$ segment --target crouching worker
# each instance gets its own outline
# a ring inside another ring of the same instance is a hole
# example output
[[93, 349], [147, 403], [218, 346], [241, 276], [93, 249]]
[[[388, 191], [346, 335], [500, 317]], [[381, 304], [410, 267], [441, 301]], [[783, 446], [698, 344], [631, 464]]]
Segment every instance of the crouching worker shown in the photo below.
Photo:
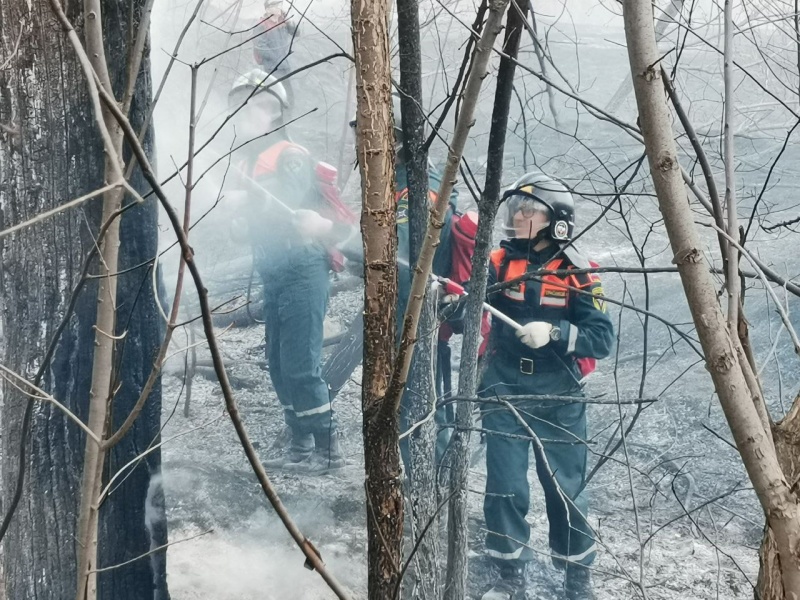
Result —
[[[488, 296], [488, 302], [521, 325], [520, 330], [494, 318], [491, 333], [490, 350], [478, 394], [488, 401], [482, 405], [483, 427], [487, 434], [487, 479], [484, 512], [487, 530], [486, 549], [499, 567], [500, 578], [482, 600], [518, 600], [526, 597], [525, 565], [534, 558], [527, 515], [529, 508], [529, 447], [533, 447], [537, 475], [544, 492], [549, 528], [549, 542], [555, 567], [565, 571], [565, 593], [568, 600], [593, 600], [589, 566], [596, 556], [596, 543], [587, 519], [588, 502], [583, 489], [587, 459], [585, 443], [587, 428], [578, 360], [584, 358], [605, 358], [613, 345], [613, 327], [605, 307], [600, 279], [594, 274], [548, 275], [520, 282]], [[587, 268], [590, 264], [567, 245], [573, 235], [575, 208], [572, 195], [563, 184], [538, 172], [521, 177], [504, 196], [507, 215], [504, 230], [508, 237], [492, 252], [488, 285], [515, 280], [529, 271]], [[525, 400], [514, 396], [575, 396], [576, 402]], [[495, 400], [498, 397], [507, 398], [517, 413]]]
[[260, 136], [282, 122], [282, 97], [273, 79], [260, 70], [241, 77], [231, 92], [231, 105], [236, 108], [237, 131], [244, 132], [255, 140], [245, 146], [237, 170], [243, 201], [236, 218], [252, 247], [255, 267], [263, 282], [266, 351], [272, 385], [283, 408], [288, 434], [270, 449], [271, 457], [263, 463], [268, 468], [278, 468], [311, 474], [322, 473], [343, 467], [345, 461], [340, 451], [336, 420], [321, 369], [324, 321], [329, 296], [330, 270], [340, 270], [341, 260], [333, 245], [353, 234], [353, 216], [340, 201], [333, 182], [336, 174], [332, 166], [314, 161], [306, 149], [285, 139]]

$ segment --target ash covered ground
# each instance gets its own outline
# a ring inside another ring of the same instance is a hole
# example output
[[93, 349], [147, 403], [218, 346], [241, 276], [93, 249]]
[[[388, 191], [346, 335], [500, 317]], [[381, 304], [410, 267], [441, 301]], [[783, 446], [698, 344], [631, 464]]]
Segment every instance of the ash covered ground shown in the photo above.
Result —
[[[624, 448], [618, 451], [589, 484], [592, 521], [603, 543], [594, 578], [600, 600], [639, 597], [630, 580], [639, 580], [641, 566], [649, 598], [749, 598], [758, 570], [757, 553], [763, 519], [735, 451], [703, 428], [704, 424], [726, 436], [724, 423], [702, 366], [696, 366], [670, 385], [697, 357], [676, 349], [650, 361], [654, 366], [646, 389], [655, 391], [670, 386], [640, 417]], [[216, 384], [200, 375], [194, 378], [189, 419], [183, 417], [183, 366], [176, 360], [165, 379], [165, 396], [180, 405], [165, 427], [165, 438], [195, 427], [202, 428], [164, 446], [164, 479], [173, 541], [213, 529], [212, 533], [173, 547], [169, 551], [170, 588], [174, 598], [264, 599], [279, 598], [317, 599], [333, 597], [317, 575], [303, 568], [303, 557], [269, 507], [247, 463], [229, 420], [222, 414], [223, 402]], [[342, 427], [344, 449], [351, 465], [335, 475], [307, 478], [278, 473], [270, 474], [283, 500], [303, 532], [312, 539], [337, 577], [352, 589], [356, 598], [366, 598], [366, 547], [360, 405], [359, 368], [334, 403]], [[282, 430], [282, 414], [271, 386], [262, 353], [263, 328], [256, 325], [220, 331], [221, 347], [235, 384], [241, 413], [252, 438], [263, 450]], [[485, 471], [482, 459], [472, 469], [470, 487], [471, 570], [469, 598], [478, 598], [491, 585], [492, 569], [482, 551], [483, 517], [481, 508]], [[530, 518], [533, 529], [532, 544], [541, 554], [530, 575], [531, 587], [542, 599], [554, 597], [560, 581], [547, 556], [547, 525], [543, 498], [534, 477]], [[613, 400], [618, 387], [621, 398], [635, 396], [641, 372], [641, 357], [622, 354], [615, 371], [614, 360], [605, 360], [586, 386], [587, 395]], [[617, 405], [590, 406], [590, 445], [595, 463], [620, 417]], [[347, 321], [361, 300], [360, 288], [335, 295], [331, 302], [331, 332]], [[627, 424], [635, 410], [630, 406], [621, 407]], [[473, 436], [473, 448], [479, 455], [479, 441]], [[660, 334], [656, 339], [666, 345], [669, 338]], [[209, 357], [199, 352], [200, 363]]]
[[[643, 581], [649, 599], [752, 598], [763, 517], [737, 454], [703, 363], [694, 348], [699, 348], [677, 273], [648, 275], [604, 274], [606, 296], [647, 311], [680, 328], [688, 342], [655, 318], [610, 304], [619, 337], [616, 355], [602, 362], [587, 384], [586, 394], [608, 401], [641, 397], [658, 399], [642, 411], [625, 443], [590, 481], [591, 517], [603, 546], [596, 565], [595, 586], [600, 600], [641, 597], [632, 581]], [[172, 358], [164, 378], [164, 438], [186, 434], [164, 445], [164, 480], [172, 541], [214, 531], [169, 548], [169, 582], [173, 599], [265, 600], [333, 598], [317, 574], [303, 568], [303, 557], [265, 501], [225, 414], [217, 384], [206, 378], [208, 355], [201, 345], [188, 418], [184, 416], [183, 356]], [[537, 79], [520, 71], [516, 88], [526, 102], [523, 112], [515, 104], [505, 158], [504, 185], [535, 166], [561, 178], [578, 192], [578, 230], [603, 217], [578, 243], [580, 250], [604, 266], [639, 267], [639, 251], [649, 267], [670, 267], [672, 257], [650, 185], [647, 162], [634, 174], [632, 170], [643, 149], [614, 126], [591, 118], [560, 95], [561, 132], [548, 119], [547, 97]], [[360, 369], [335, 402], [349, 466], [338, 474], [312, 478], [270, 473], [282, 498], [303, 532], [311, 538], [334, 573], [359, 598], [366, 598], [366, 543], [360, 403]], [[583, 97], [603, 106], [627, 75], [627, 59], [619, 22], [596, 6], [567, 26], [563, 22], [548, 31], [551, 53]], [[342, 198], [357, 209], [358, 174], [352, 172], [352, 152], [342, 141], [348, 64], [335, 61], [297, 76], [295, 116], [317, 109], [293, 125], [292, 135], [319, 159], [343, 167], [339, 176], [350, 178]], [[235, 387], [242, 417], [253, 440], [264, 450], [281, 431], [283, 419], [263, 355], [264, 331], [258, 324], [219, 328], [220, 342]], [[192, 232], [193, 246], [210, 291], [217, 301], [245, 293], [250, 268], [249, 249], [229, 243], [225, 198], [214, 208], [223, 174], [212, 172], [194, 192], [193, 214], [210, 213]], [[748, 279], [746, 306], [754, 349], [772, 414], [779, 419], [798, 392], [800, 376], [790, 342], [760, 281]], [[433, 107], [454, 80], [465, 39], [463, 24], [439, 18], [423, 31], [424, 82]], [[743, 132], [735, 143], [743, 168], [737, 172], [742, 218], [750, 215], [769, 168], [780, 149], [783, 132], [764, 137]], [[308, 27], [294, 48], [296, 64], [301, 65], [337, 50], [333, 42], [349, 47], [346, 4], [330, 1], [315, 4], [306, 15], [320, 28]], [[178, 70], [156, 114], [160, 165], [166, 173], [184, 152], [185, 132], [173, 129], [186, 120], [187, 72]], [[688, 43], [680, 58], [693, 74], [680, 80], [697, 123], [718, 119], [720, 82], [707, 76], [711, 56]], [[481, 456], [472, 469], [470, 485], [471, 566], [469, 598], [478, 598], [492, 584], [493, 572], [482, 551], [484, 466]], [[547, 525], [542, 494], [532, 483], [532, 544], [541, 554], [530, 575], [531, 589], [542, 599], [555, 597], [560, 581], [547, 556]], [[797, 212], [792, 196], [799, 183], [797, 147], [790, 144], [774, 172], [758, 214], [768, 209], [776, 221]], [[618, 440], [618, 422], [631, 423], [635, 405], [590, 405], [590, 468], [607, 452], [610, 439]], [[768, 234], [754, 227], [748, 247], [784, 276], [796, 278], [800, 265], [792, 235]], [[493, 89], [482, 92], [475, 126], [465, 154], [482, 182]], [[342, 329], [363, 304], [360, 287], [341, 285], [345, 289], [332, 297], [329, 312], [329, 333]], [[221, 69], [206, 115], [225, 113], [225, 85], [253, 60], [243, 53]], [[183, 58], [208, 56], [219, 48], [225, 36], [205, 28]], [[169, 49], [180, 28], [154, 16], [156, 44]], [[720, 266], [714, 233], [703, 227], [701, 240], [714, 266]], [[800, 301], [777, 290], [797, 328]], [[630, 95], [615, 112], [632, 123], [637, 115]], [[177, 264], [177, 254], [167, 253], [163, 264], [168, 286]], [[758, 104], [752, 83], [738, 86], [738, 98]], [[456, 16], [470, 23], [475, 11], [471, 3], [460, 2]], [[170, 18], [182, 23], [188, 13], [185, 3], [177, 2]], [[522, 49], [521, 62], [535, 67], [535, 57], [529, 44]], [[200, 136], [214, 130], [215, 119], [201, 118]], [[633, 182], [617, 202], [613, 196], [630, 176]], [[186, 316], [194, 316], [193, 294], [187, 292]], [[164, 69], [164, 54], [154, 54], [154, 70]], [[433, 145], [433, 161], [442, 163], [443, 147]], [[171, 183], [177, 206], [182, 196], [178, 180]], [[709, 148], [715, 144], [713, 126], [705, 126]], [[462, 180], [460, 206], [471, 204]], [[209, 84], [211, 70], [200, 70], [200, 82]], [[175, 349], [189, 342], [177, 332]], [[692, 199], [699, 222], [708, 220]], [[711, 158], [716, 173], [721, 173], [721, 161]], [[435, 4], [425, 9], [428, 17], [439, 10]], [[452, 357], [458, 370], [458, 339]], [[480, 456], [478, 440], [473, 435], [473, 450]], [[172, 241], [165, 231], [163, 246]], [[228, 138], [216, 148], [226, 150]]]

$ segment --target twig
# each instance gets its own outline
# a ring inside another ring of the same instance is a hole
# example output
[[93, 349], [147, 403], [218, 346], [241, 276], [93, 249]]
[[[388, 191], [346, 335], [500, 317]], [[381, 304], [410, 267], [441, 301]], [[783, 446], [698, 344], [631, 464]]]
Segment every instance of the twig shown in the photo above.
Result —
[[157, 449], [172, 441], [188, 434], [206, 427], [217, 422], [225, 416], [224, 413], [200, 425], [179, 433], [169, 438], [163, 440], [159, 443], [151, 446], [146, 450], [132, 459], [118, 470], [110, 479], [97, 498], [98, 507], [103, 502], [105, 498], [109, 493], [115, 481], [131, 466], [141, 461], [141, 459]]
[[712, 223], [704, 224], [712, 227], [727, 238], [730, 244], [738, 250], [751, 264], [760, 276], [765, 287], [775, 304], [783, 323], [791, 337], [795, 352], [800, 357], [800, 340], [797, 333], [794, 329], [788, 316], [784, 308], [765, 275], [751, 253], [734, 240], [728, 233], [721, 230]]
[[[129, 48], [129, 52], [127, 64], [126, 75], [127, 80], [125, 90], [122, 96], [122, 109], [125, 114], [129, 114], [131, 105], [135, 91], [142, 60], [144, 56], [144, 47], [150, 33], [150, 20], [153, 7], [155, 0], [145, 0], [145, 3], [141, 10], [141, 16], [139, 20], [135, 41]], [[131, 4], [131, 10], [133, 10], [133, 4]]]
[[[52, 396], [37, 386], [4, 365], [0, 364], [0, 370], [7, 375], [2, 376], [13, 386], [32, 400], [38, 400], [51, 403], [64, 413], [68, 418], [74, 422], [93, 440], [99, 445], [101, 442], [100, 438], [70, 410]], [[27, 387], [35, 393], [27, 392], [14, 382], [14, 380]]]
[[438, 407], [455, 402], [474, 402], [492, 404], [492, 403], [503, 404], [503, 402], [510, 400], [525, 402], [554, 402], [588, 404], [611, 405], [615, 406], [618, 404], [627, 405], [650, 404], [658, 402], [659, 398], [635, 398], [615, 400], [602, 400], [597, 397], [583, 397], [551, 395], [515, 395], [511, 396], [496, 396], [492, 398], [472, 397], [454, 396], [438, 403]]
[[21, 39], [26, 24], [24, 19], [19, 22], [19, 33], [18, 35], [12, 51], [6, 58], [0, 66], [0, 70], [5, 70], [10, 64], [18, 52]]
[[[133, 425], [140, 414], [159, 376], [175, 327], [180, 305], [185, 271], [185, 260], [183, 252], [180, 257], [171, 312], [167, 320], [166, 332], [151, 370], [135, 404], [121, 426], [102, 445], [103, 449], [109, 449], [116, 445], [123, 438]], [[183, 223], [184, 232], [188, 236], [191, 219], [191, 202], [193, 186], [194, 162], [194, 148], [196, 128], [196, 99], [198, 66], [191, 66], [190, 107], [187, 179], [186, 177]], [[153, 277], [155, 282], [157, 268], [153, 268]], [[163, 311], [158, 300], [159, 310]]]
[[[725, 208], [727, 212], [727, 230], [730, 236], [738, 235], [739, 228], [738, 222], [735, 180], [733, 114], [734, 86], [732, 70], [733, 50], [733, 0], [724, 0], [724, 41], [723, 64], [724, 95], [723, 118], [723, 155], [725, 179]], [[740, 305], [740, 280], [737, 273], [739, 259], [736, 247], [730, 242], [727, 249], [727, 262], [726, 285], [728, 296], [727, 324], [732, 336], [736, 330]]]
[[152, 555], [165, 550], [171, 546], [187, 542], [214, 532], [213, 528], [195, 535], [162, 545], [125, 562], [110, 566], [91, 570], [90, 573], [98, 573], [105, 572], [126, 566], [137, 561]]
[[[618, 404], [618, 415], [620, 422], [620, 441], [625, 457], [625, 463], [627, 468], [628, 482], [634, 516], [637, 540], [639, 545], [639, 578], [638, 585], [645, 600], [647, 600], [647, 595], [644, 580], [644, 547], [642, 541], [642, 537], [639, 513], [636, 498], [632, 472], [630, 464], [630, 456], [628, 451], [627, 436], [628, 431], [626, 431], [621, 404]], [[622, 321], [623, 313], [620, 311], [617, 330], [617, 346], [616, 351], [618, 360], [620, 348], [620, 339], [622, 328]], [[619, 399], [619, 379], [617, 376], [617, 369], [615, 365], [614, 378], [616, 395]], [[627, 284], [624, 286], [627, 291]]]
[[729, 446], [733, 449], [738, 451], [735, 445], [720, 434], [704, 423], [701, 423], [701, 426], [720, 440]]
[[52, 209], [42, 212], [35, 216], [23, 222], [0, 231], [0, 240], [17, 231], [24, 229], [74, 207], [78, 206], [91, 199], [123, 186], [122, 182], [116, 182], [100, 188], [80, 197], [59, 205]]
[[423, 528], [414, 545], [400, 572], [393, 597], [395, 600], [399, 599], [401, 586], [405, 574], [421, 544], [423, 539], [441, 511], [449, 502], [458, 490], [454, 490], [439, 504], [431, 517]]

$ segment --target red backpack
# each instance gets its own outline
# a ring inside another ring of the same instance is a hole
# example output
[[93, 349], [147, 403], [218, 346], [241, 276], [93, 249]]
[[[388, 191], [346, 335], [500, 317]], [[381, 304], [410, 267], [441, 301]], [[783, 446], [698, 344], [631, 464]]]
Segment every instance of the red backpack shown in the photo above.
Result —
[[[471, 278], [472, 260], [475, 251], [478, 222], [478, 212], [468, 210], [465, 214], [456, 212], [452, 215], [450, 227], [451, 264], [448, 278], [461, 286]], [[462, 333], [461, 325], [448, 322], [443, 322], [439, 330], [439, 341], [448, 341], [454, 333]], [[481, 323], [482, 342], [479, 351], [479, 355], [483, 354], [488, 343], [490, 324], [488, 312], [484, 312]]]
[[[358, 218], [353, 212], [341, 199], [337, 185], [338, 172], [336, 168], [327, 163], [317, 162], [315, 166], [315, 174], [319, 188], [325, 201], [325, 208], [322, 212], [324, 216], [338, 223], [356, 226], [358, 222]], [[276, 172], [279, 158], [284, 151], [290, 148], [299, 150], [310, 156], [309, 151], [304, 147], [285, 140], [281, 140], [260, 154], [252, 170], [253, 178]], [[338, 273], [344, 270], [344, 257], [338, 249], [332, 246], [328, 250], [331, 270]], [[248, 168], [244, 167], [241, 172], [246, 172]]]
[[462, 284], [470, 279], [472, 266], [472, 258], [475, 250], [478, 221], [478, 213], [474, 211], [469, 211], [465, 213], [453, 213], [451, 221], [451, 268], [448, 278], [457, 283]]

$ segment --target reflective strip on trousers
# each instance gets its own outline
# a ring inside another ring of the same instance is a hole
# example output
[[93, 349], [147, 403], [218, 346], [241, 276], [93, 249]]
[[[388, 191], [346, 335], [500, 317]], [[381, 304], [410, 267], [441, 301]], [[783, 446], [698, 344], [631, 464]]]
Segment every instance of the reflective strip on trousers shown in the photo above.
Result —
[[323, 413], [330, 412], [332, 408], [330, 402], [321, 406], [307, 410], [303, 411], [297, 411], [292, 409], [297, 417], [301, 417], [310, 416]]
[[507, 560], [515, 560], [519, 558], [525, 548], [525, 544], [513, 552], [509, 553], [504, 553], [494, 550], [488, 548], [485, 550], [488, 555], [498, 559]]
[[593, 543], [587, 550], [579, 554], [566, 556], [556, 552], [552, 553], [553, 557], [567, 562], [576, 563], [580, 563], [584, 559], [593, 554], [597, 553], [597, 544]]

